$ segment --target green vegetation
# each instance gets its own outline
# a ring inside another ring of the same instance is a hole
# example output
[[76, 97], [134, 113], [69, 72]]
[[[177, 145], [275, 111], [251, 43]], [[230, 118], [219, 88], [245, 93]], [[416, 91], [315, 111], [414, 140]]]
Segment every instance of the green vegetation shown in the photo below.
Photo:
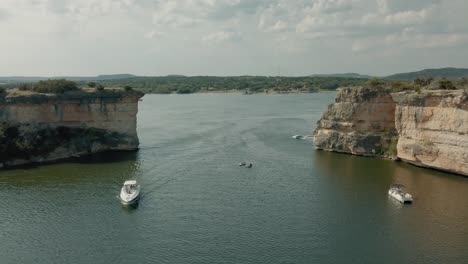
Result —
[[64, 93], [64, 92], [77, 90], [79, 89], [76, 84], [75, 82], [70, 81], [63, 79], [56, 79], [52, 80], [46, 80], [40, 81], [36, 83], [23, 83], [18, 85], [18, 89], [21, 91], [32, 91], [40, 93]]
[[0, 95], [2, 95], [6, 93], [6, 89], [4, 87], [0, 87]]
[[414, 84], [415, 84], [422, 87], [425, 86], [427, 86], [431, 84], [434, 79], [431, 77], [427, 78], [417, 78], [414, 80]]
[[393, 90], [400, 90], [404, 89], [404, 88], [406, 84], [406, 83], [399, 81], [393, 81], [395, 82], [391, 82], [390, 85]]
[[462, 86], [467, 86], [468, 84], [468, 78], [466, 77], [462, 77], [464, 78], [459, 79], [457, 83], [457, 85]]
[[396, 74], [384, 78], [394, 80], [409, 80], [407, 81], [413, 80], [417, 78], [443, 78], [454, 79], [463, 77], [468, 75], [468, 69], [462, 68], [442, 68], [438, 69], [426, 69], [421, 71], [404, 73]]
[[33, 91], [41, 93], [63, 93], [67, 91], [79, 90], [75, 82], [66, 80], [64, 79], [58, 79], [56, 80], [52, 80], [40, 81], [33, 86]]
[[18, 85], [18, 89], [21, 91], [25, 91], [32, 90], [33, 88], [33, 84], [29, 83], [22, 83]]
[[417, 78], [412, 82], [406, 81], [387, 81], [390, 85], [393, 91], [415, 91], [419, 94], [424, 90], [448, 90], [467, 89], [468, 79], [465, 77], [455, 80], [449, 80], [445, 78], [439, 79], [435, 79], [430, 77], [428, 78]]
[[374, 86], [381, 86], [386, 84], [387, 83], [383, 80], [376, 78], [374, 78], [368, 81], [368, 83], [369, 85]]
[[450, 80], [449, 80], [444, 79], [439, 81], [439, 89], [444, 90], [453, 90], [457, 89], [454, 85]]
[[17, 85], [18, 89], [22, 91], [32, 91], [42, 93], [62, 93], [79, 89], [78, 87], [89, 87], [94, 88], [98, 91], [103, 91], [105, 87], [121, 89], [128, 91], [136, 90], [148, 93], [168, 94], [172, 93], [185, 94], [200, 92], [217, 92], [244, 91], [250, 93], [283, 93], [306, 92], [333, 91], [340, 87], [366, 86], [371, 87], [379, 87], [383, 89], [390, 89], [393, 91], [415, 91], [441, 89], [448, 90], [464, 88], [468, 90], [468, 78], [462, 78], [455, 80], [427, 78], [418, 78], [413, 81], [404, 81], [373, 78], [374, 79], [336, 77], [279, 77], [257, 76], [221, 77], [203, 76], [189, 77], [176, 75], [161, 77], [137, 77], [117, 79], [98, 82], [79, 82], [78, 84], [72, 81], [61, 79], [43, 80], [36, 83], [22, 83]]
[[142, 91], [146, 93], [157, 93], [161, 94], [176, 93], [183, 94], [199, 92], [239, 90], [238, 91], [248, 90], [252, 92], [264, 92], [267, 90], [272, 90], [276, 92], [291, 92], [295, 91], [310, 92], [316, 92], [320, 90], [328, 90], [332, 91], [344, 86], [354, 86], [363, 85], [368, 79], [356, 78], [318, 77], [279, 77], [257, 76], [222, 77], [202, 76], [188, 77], [174, 75], [176, 76], [154, 77], [138, 77], [123, 79], [108, 80], [104, 82], [108, 86], [119, 86], [121, 87], [130, 86], [134, 89]]

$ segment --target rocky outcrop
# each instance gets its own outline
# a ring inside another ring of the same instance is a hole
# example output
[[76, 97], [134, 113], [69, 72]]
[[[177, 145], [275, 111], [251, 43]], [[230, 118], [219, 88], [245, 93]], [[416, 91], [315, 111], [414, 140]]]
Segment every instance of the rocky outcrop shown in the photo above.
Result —
[[411, 91], [396, 93], [382, 87], [339, 88], [335, 104], [330, 106], [319, 122], [314, 133], [314, 144], [319, 149], [361, 155], [398, 159], [417, 165], [437, 169], [468, 176], [468, 96], [463, 90], [447, 91], [438, 90], [418, 91]]
[[136, 116], [138, 109], [138, 101], [144, 94], [135, 91], [105, 90], [106, 91], [94, 92], [76, 91], [63, 94], [32, 94], [6, 95], [0, 97], [0, 166], [11, 166], [36, 162], [46, 162], [111, 150], [137, 150], [139, 143], [136, 128]]
[[464, 91], [459, 90], [455, 91], [423, 91], [420, 93], [398, 93], [392, 94], [396, 104], [396, 115], [395, 124], [398, 131], [399, 137], [397, 148], [398, 156], [401, 160], [420, 166], [439, 169], [468, 176], [468, 95]]
[[396, 148], [397, 134], [395, 126], [395, 104], [390, 94], [381, 89], [360, 88], [343, 88], [339, 89], [335, 103], [330, 106], [318, 123], [318, 126], [314, 133], [314, 144], [319, 149], [366, 156], [373, 156], [393, 158], [396, 156]]

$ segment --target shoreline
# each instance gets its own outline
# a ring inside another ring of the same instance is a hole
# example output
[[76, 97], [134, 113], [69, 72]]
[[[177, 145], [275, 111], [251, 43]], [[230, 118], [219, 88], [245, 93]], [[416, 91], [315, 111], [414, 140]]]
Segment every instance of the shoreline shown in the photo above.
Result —
[[[263, 94], [266, 95], [275, 95], [280, 94], [278, 95], [297, 94], [305, 94], [326, 93], [336, 93], [336, 91], [330, 90], [319, 90], [315, 92], [301, 91], [297, 91], [279, 92], [275, 91], [265, 92], [253, 92], [246, 94], [242, 91], [236, 90], [216, 90], [212, 91], [199, 91], [191, 93], [159, 93], [145, 92], [145, 94], [149, 94], [168, 95], [180, 95], [201, 94], [234, 94], [253, 95]], [[138, 89], [134, 89], [137, 90], [138, 92]]]

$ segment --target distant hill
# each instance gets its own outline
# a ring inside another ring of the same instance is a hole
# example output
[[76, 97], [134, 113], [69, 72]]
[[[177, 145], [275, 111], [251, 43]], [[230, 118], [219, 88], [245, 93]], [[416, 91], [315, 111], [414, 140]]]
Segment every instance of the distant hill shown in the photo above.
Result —
[[406, 73], [402, 73], [391, 75], [384, 78], [394, 80], [413, 80], [419, 77], [426, 78], [430, 77], [437, 78], [446, 78], [450, 79], [453, 78], [459, 78], [463, 77], [468, 76], [468, 69], [464, 68], [450, 68], [431, 69], [427, 69], [419, 71]]
[[59, 76], [49, 77], [27, 76], [18, 76], [0, 77], [0, 82], [5, 83], [21, 83], [36, 82], [41, 80], [54, 79], [65, 79], [75, 81], [100, 81], [113, 80], [124, 79], [135, 78], [139, 76], [128, 74], [110, 74], [108, 75], [102, 75], [86, 77], [87, 76]]
[[184, 75], [174, 74], [170, 74], [165, 77], [182, 77], [180, 78], [184, 77], [188, 77]]
[[[355, 73], [338, 73], [334, 74], [314, 74], [309, 76], [297, 77], [242, 76], [225, 76], [221, 77], [211, 76], [186, 76], [177, 74], [173, 74], [165, 76], [138, 76], [130, 74], [111, 74], [86, 77], [74, 76], [59, 76], [51, 77], [29, 76], [20, 76], [0, 77], [0, 86], [8, 88], [15, 87], [20, 83], [33, 83], [41, 80], [54, 79], [66, 79], [77, 82], [80, 86], [90, 82], [99, 82], [104, 85], [117, 86], [124, 86], [128, 85], [145, 92], [156, 93], [169, 93], [176, 92], [180, 93], [195, 92], [202, 90], [208, 91], [217, 90], [242, 90], [249, 89], [252, 91], [262, 91], [266, 89], [275, 89], [279, 91], [299, 90], [300, 89], [314, 91], [318, 89], [323, 90], [334, 90], [339, 87], [346, 86], [353, 86], [362, 85], [374, 76]], [[442, 68], [438, 69], [426, 69], [421, 71], [395, 74], [385, 77], [376, 77], [391, 80], [413, 80], [419, 77], [427, 78], [427, 77], [455, 79], [466, 76], [468, 77], [468, 69], [462, 68]]]
[[7, 76], [5, 77], [0, 77], [0, 82], [35, 82], [40, 80], [44, 80], [48, 79], [44, 77], [32, 76]]
[[138, 76], [130, 74], [114, 74], [110, 75], [100, 75], [96, 77], [96, 79], [101, 80], [121, 79], [131, 78], [138, 77]]
[[343, 78], [362, 78], [369, 79], [374, 77], [369, 75], [364, 75], [356, 73], [338, 73], [336, 74], [314, 74], [309, 76], [312, 77], [324, 77]]

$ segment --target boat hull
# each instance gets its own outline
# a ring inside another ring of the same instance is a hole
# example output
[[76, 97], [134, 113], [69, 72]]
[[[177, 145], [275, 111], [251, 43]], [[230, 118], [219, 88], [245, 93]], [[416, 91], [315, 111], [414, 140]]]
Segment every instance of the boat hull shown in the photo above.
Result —
[[120, 199], [121, 203], [124, 205], [133, 205], [139, 202], [139, 196], [131, 200], [125, 200], [121, 198]]
[[139, 202], [140, 194], [140, 189], [139, 187], [135, 190], [133, 192], [129, 193], [125, 190], [125, 187], [122, 187], [120, 195], [120, 197], [119, 197], [122, 204], [126, 205], [130, 205], [135, 204]]
[[408, 198], [401, 194], [397, 192], [395, 192], [389, 191], [389, 195], [393, 198], [402, 203], [407, 204], [412, 203], [412, 198]]

